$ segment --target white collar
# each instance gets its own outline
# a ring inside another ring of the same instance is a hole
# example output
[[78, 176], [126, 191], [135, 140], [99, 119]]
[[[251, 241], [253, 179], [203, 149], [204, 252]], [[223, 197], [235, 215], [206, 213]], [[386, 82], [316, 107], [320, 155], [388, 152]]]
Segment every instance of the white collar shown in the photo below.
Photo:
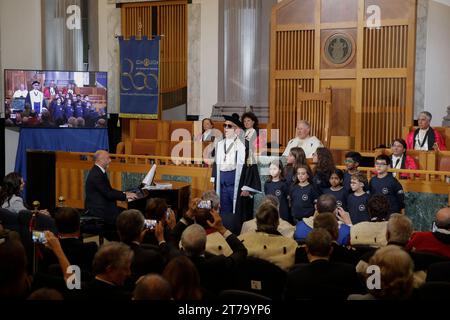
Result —
[[106, 173], [106, 170], [104, 168], [97, 164], [95, 164], [96, 166], [100, 168], [103, 173]]

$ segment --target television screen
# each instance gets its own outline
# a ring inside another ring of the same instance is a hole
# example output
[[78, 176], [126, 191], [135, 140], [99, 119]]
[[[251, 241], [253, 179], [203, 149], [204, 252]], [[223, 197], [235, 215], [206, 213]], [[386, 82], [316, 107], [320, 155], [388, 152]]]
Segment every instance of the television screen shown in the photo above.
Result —
[[101, 72], [44, 71], [17, 70], [5, 70], [5, 126], [17, 126], [55, 128], [106, 128], [107, 124], [107, 72]]

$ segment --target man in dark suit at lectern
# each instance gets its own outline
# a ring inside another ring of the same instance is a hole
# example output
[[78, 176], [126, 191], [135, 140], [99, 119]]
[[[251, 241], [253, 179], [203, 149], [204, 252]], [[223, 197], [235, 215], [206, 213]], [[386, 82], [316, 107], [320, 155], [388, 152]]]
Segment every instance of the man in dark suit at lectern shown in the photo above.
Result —
[[104, 219], [105, 223], [114, 225], [116, 218], [120, 212], [119, 208], [116, 205], [116, 201], [122, 201], [136, 199], [137, 197], [135, 193], [118, 191], [112, 188], [107, 175], [106, 172], [111, 161], [109, 153], [103, 150], [98, 150], [94, 156], [95, 165], [91, 169], [88, 175], [85, 186], [85, 209], [87, 209], [89, 215]]

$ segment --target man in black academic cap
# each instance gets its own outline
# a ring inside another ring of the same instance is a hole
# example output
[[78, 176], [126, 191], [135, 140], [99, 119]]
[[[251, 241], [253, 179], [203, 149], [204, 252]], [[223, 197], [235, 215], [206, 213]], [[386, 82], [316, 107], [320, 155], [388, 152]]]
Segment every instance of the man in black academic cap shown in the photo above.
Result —
[[42, 110], [45, 106], [45, 102], [43, 93], [40, 90], [40, 82], [36, 80], [32, 82], [32, 88], [33, 88], [28, 94], [26, 99], [26, 103], [28, 102], [31, 106], [32, 110], [34, 110], [37, 115], [41, 114]]
[[238, 187], [243, 166], [245, 163], [245, 146], [239, 137], [242, 132], [243, 126], [238, 115], [225, 116], [224, 128], [225, 138], [218, 142], [216, 148], [215, 160], [216, 164], [216, 179], [215, 183], [216, 187], [216, 191], [220, 196], [220, 213], [225, 227], [235, 233], [239, 233], [241, 218], [236, 210], [236, 201], [239, 194]]

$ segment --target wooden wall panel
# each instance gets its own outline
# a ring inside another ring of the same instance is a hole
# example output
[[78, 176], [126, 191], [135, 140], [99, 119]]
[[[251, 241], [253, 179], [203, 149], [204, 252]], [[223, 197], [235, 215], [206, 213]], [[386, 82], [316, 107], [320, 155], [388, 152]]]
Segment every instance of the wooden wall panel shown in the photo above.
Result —
[[[415, 38], [416, 32], [416, 0], [347, 0], [343, 1], [321, 0], [284, 0], [274, 6], [272, 13], [271, 29], [270, 92], [270, 123], [272, 127], [280, 129], [280, 145], [285, 145], [295, 134], [295, 129], [298, 114], [292, 112], [297, 99], [295, 85], [302, 85], [305, 91], [318, 92], [324, 79], [333, 89], [333, 80], [339, 88], [351, 90], [352, 103], [351, 114], [336, 111], [339, 116], [354, 120], [350, 127], [350, 134], [355, 140], [355, 148], [360, 151], [371, 150], [381, 144], [390, 144], [394, 138], [400, 137], [402, 126], [412, 126], [414, 105]], [[354, 38], [356, 52], [351, 63], [329, 66], [321, 60], [325, 49], [323, 43], [335, 32], [344, 33]], [[367, 25], [367, 9], [368, 5], [378, 5], [382, 11], [380, 26], [371, 29]], [[353, 82], [346, 88], [342, 88], [342, 79]], [[310, 121], [321, 114], [318, 108], [317, 114], [303, 115], [310, 117]]]

